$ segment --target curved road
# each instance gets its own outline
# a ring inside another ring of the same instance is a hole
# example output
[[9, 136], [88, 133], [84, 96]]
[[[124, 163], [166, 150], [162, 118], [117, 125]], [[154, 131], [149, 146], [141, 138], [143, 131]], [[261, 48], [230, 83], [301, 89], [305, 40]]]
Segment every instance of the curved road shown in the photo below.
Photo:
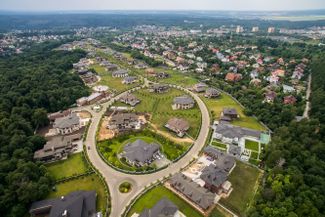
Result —
[[[202, 123], [200, 132], [192, 148], [185, 156], [175, 163], [171, 164], [168, 168], [162, 170], [151, 174], [137, 175], [126, 174], [113, 169], [102, 160], [96, 148], [96, 131], [102, 117], [106, 110], [113, 102], [126, 92], [120, 94], [109, 101], [103, 104], [101, 112], [95, 113], [89, 106], [76, 108], [75, 110], [88, 110], [92, 115], [92, 121], [90, 125], [85, 143], [86, 146], [90, 146], [89, 151], [87, 148], [87, 153], [91, 162], [103, 175], [108, 185], [111, 198], [111, 210], [110, 217], [118, 217], [122, 215], [125, 209], [132, 199], [144, 190], [145, 187], [158, 180], [171, 174], [177, 173], [183, 168], [188, 165], [193, 158], [197, 158], [200, 151], [204, 146], [209, 133], [210, 119], [208, 110], [206, 106], [199, 96], [183, 88], [179, 87], [178, 88], [183, 90], [192, 96], [196, 101], [201, 111], [202, 117]], [[131, 192], [126, 194], [119, 193], [118, 186], [125, 181], [132, 183], [133, 187]]]

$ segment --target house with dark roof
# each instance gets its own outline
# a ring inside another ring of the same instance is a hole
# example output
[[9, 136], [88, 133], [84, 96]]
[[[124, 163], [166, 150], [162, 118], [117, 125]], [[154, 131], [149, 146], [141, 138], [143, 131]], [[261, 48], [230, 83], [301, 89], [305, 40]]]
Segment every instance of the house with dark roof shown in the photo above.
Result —
[[169, 76], [171, 75], [165, 72], [157, 72], [156, 74], [155, 72], [155, 77], [159, 79], [163, 79], [171, 77]]
[[110, 118], [108, 122], [107, 128], [111, 130], [115, 130], [119, 132], [127, 131], [132, 130], [139, 130], [144, 124], [139, 117], [139, 116], [134, 113], [116, 113], [118, 114], [113, 114]]
[[53, 126], [53, 127], [57, 132], [59, 134], [64, 135], [72, 133], [80, 129], [81, 127], [80, 123], [80, 119], [77, 115], [76, 113], [71, 113], [70, 115], [62, 117], [55, 119]]
[[199, 185], [191, 180], [191, 179], [181, 173], [178, 173], [173, 176], [172, 177], [169, 182], [172, 188], [177, 192], [183, 195], [192, 202], [198, 206], [201, 210], [205, 211], [209, 209], [211, 207], [215, 205], [215, 200], [216, 196], [207, 189], [204, 188]]
[[220, 93], [217, 89], [213, 88], [209, 88], [207, 89], [206, 90], [204, 96], [207, 98], [216, 98], [220, 96]]
[[117, 70], [112, 73], [112, 76], [116, 78], [118, 78], [127, 77], [128, 75], [128, 71], [123, 69], [119, 69], [121, 70]]
[[199, 178], [205, 182], [204, 187], [210, 190], [211, 192], [218, 193], [220, 189], [221, 189], [224, 182], [227, 181], [228, 177], [228, 173], [226, 172], [222, 169], [212, 164], [209, 165], [202, 170], [202, 173]]
[[140, 212], [139, 217], [187, 217], [182, 213], [181, 213], [176, 205], [168, 199], [166, 198], [164, 198], [159, 201], [150, 209], [145, 209], [141, 214]]
[[123, 151], [120, 155], [121, 158], [125, 158], [127, 162], [131, 165], [139, 167], [141, 167], [146, 165], [150, 165], [160, 154], [160, 150], [159, 152], [160, 145], [153, 143], [148, 144], [148, 143], [140, 139], [136, 140], [136, 141], [129, 143], [123, 147]]
[[83, 135], [79, 134], [72, 134], [74, 135], [62, 136], [57, 136], [52, 138], [48, 141], [46, 143], [42, 149], [38, 150], [34, 153], [34, 159], [37, 160], [45, 162], [49, 161], [53, 161], [60, 160], [66, 157], [76, 149], [77, 145], [75, 142], [81, 139]]
[[221, 116], [220, 120], [225, 121], [232, 121], [239, 118], [239, 115], [236, 109], [234, 108], [223, 108], [222, 113], [221, 111]]
[[121, 100], [119, 101], [129, 105], [134, 106], [141, 102], [136, 96], [130, 93], [128, 93], [124, 94], [123, 96], [121, 96], [119, 100]]
[[190, 127], [189, 123], [185, 119], [179, 118], [174, 118], [176, 117], [169, 119], [167, 123], [166, 122], [165, 127], [172, 131], [176, 133], [178, 137], [183, 137]]
[[187, 95], [183, 95], [183, 96], [176, 97], [174, 98], [172, 106], [173, 110], [185, 109], [189, 109], [194, 107], [195, 103], [192, 97], [191, 97]]
[[137, 82], [137, 77], [135, 76], [129, 76], [125, 77], [122, 81], [122, 84], [132, 84]]
[[165, 84], [154, 84], [149, 87], [149, 92], [156, 93], [164, 93], [168, 91], [169, 90], [169, 86]]
[[60, 198], [49, 199], [35, 202], [31, 206], [29, 212], [32, 217], [42, 216], [53, 217], [93, 217], [97, 215], [96, 208], [96, 199], [97, 195], [95, 191], [75, 191], [67, 195]]
[[193, 90], [198, 93], [203, 92], [206, 90], [207, 86], [205, 83], [198, 83], [193, 86]]

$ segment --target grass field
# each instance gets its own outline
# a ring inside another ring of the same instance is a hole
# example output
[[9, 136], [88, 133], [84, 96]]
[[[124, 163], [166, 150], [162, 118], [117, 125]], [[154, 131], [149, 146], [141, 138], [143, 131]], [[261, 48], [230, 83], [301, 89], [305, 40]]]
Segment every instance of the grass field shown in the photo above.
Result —
[[116, 92], [122, 92], [133, 87], [138, 86], [140, 81], [136, 83], [127, 85], [122, 83], [123, 78], [113, 78], [111, 72], [105, 71], [105, 68], [101, 66], [96, 64], [97, 65], [93, 65], [92, 68], [95, 69], [98, 74], [101, 78], [100, 82], [97, 84], [101, 85], [105, 85], [109, 87], [110, 89], [115, 91]]
[[227, 148], [227, 145], [221, 143], [216, 141], [212, 141], [211, 145], [221, 149], [224, 150], [228, 149]]
[[245, 142], [245, 148], [256, 152], [259, 152], [259, 143], [255, 141], [249, 140], [246, 139]]
[[154, 142], [161, 144], [162, 151], [166, 157], [170, 160], [174, 160], [175, 159], [187, 150], [188, 146], [187, 144], [176, 144], [170, 141], [165, 139], [163, 136], [157, 135], [155, 133], [148, 130], [144, 130], [140, 132], [124, 135], [108, 140], [102, 141], [97, 143], [99, 150], [107, 161], [108, 161], [115, 166], [121, 169], [132, 171], [140, 171], [149, 170], [153, 169], [154, 165], [152, 167], [136, 168], [128, 165], [124, 162], [121, 162], [118, 158], [117, 154], [118, 154], [123, 150], [123, 146], [129, 142], [132, 142], [138, 139], [141, 139], [149, 143]]
[[99, 178], [96, 174], [92, 174], [87, 176], [76, 179], [62, 183], [56, 185], [56, 191], [52, 191], [48, 196], [48, 198], [55, 198], [60, 197], [74, 191], [81, 190], [95, 190], [97, 194], [97, 203], [96, 205], [98, 210], [104, 211], [106, 207], [107, 199], [106, 200], [107, 197], [105, 193], [105, 189], [103, 184]]
[[227, 199], [221, 199], [220, 201], [223, 205], [237, 213], [241, 216], [246, 216], [246, 212], [249, 205], [252, 201], [258, 184], [259, 178], [261, 176], [261, 172], [257, 169], [251, 166], [245, 164], [237, 160], [236, 166], [232, 172], [229, 177], [229, 181], [231, 182], [233, 187], [233, 191]]
[[221, 113], [223, 109], [224, 108], [228, 107], [235, 108], [240, 116], [239, 120], [236, 120], [232, 122], [232, 124], [243, 127], [259, 130], [265, 130], [265, 128], [253, 117], [249, 117], [243, 114], [243, 108], [235, 101], [229, 96], [226, 94], [221, 94], [220, 98], [214, 99], [208, 99], [202, 96], [201, 97], [206, 104], [206, 105], [211, 113], [213, 119], [219, 119]]
[[232, 215], [226, 211], [221, 207], [218, 204], [213, 210], [209, 216], [210, 217], [232, 217]]
[[258, 159], [258, 153], [257, 152], [253, 152], [252, 150], [250, 158], [253, 159]]
[[83, 153], [77, 153], [79, 154], [74, 154], [70, 156], [67, 160], [60, 161], [49, 164], [46, 165], [48, 170], [55, 180], [58, 180], [63, 178], [70, 177], [76, 175], [85, 173], [89, 168], [87, 164], [84, 160], [84, 158]]
[[132, 214], [136, 213], [140, 213], [146, 208], [151, 208], [160, 200], [164, 197], [168, 199], [174, 203], [182, 213], [189, 217], [204, 217], [198, 212], [182, 199], [177, 196], [172, 192], [166, 188], [162, 186], [157, 186], [152, 189], [139, 198], [133, 206], [127, 216], [128, 217], [132, 216]]
[[150, 122], [156, 126], [160, 130], [170, 134], [173, 138], [174, 134], [169, 132], [164, 126], [169, 119], [173, 117], [177, 117], [186, 119], [189, 122], [190, 126], [188, 133], [191, 137], [196, 138], [198, 132], [201, 124], [201, 114], [199, 109], [196, 105], [194, 108], [186, 110], [172, 110], [172, 106], [173, 99], [177, 96], [184, 95], [184, 92], [176, 89], [171, 89], [166, 93], [159, 94], [153, 93], [149, 93], [149, 91], [145, 89], [138, 91], [134, 93], [142, 102], [136, 106], [134, 110], [141, 112], [149, 112], [152, 116]]

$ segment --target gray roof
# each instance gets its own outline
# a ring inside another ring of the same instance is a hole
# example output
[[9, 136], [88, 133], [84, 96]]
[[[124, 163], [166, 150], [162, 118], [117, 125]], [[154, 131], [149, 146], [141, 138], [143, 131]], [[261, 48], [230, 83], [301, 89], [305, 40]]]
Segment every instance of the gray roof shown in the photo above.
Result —
[[117, 70], [112, 73], [114, 75], [119, 75], [128, 74], [128, 72], [126, 70], [122, 69], [118, 70]]
[[186, 119], [179, 118], [175, 118], [176, 117], [169, 119], [169, 120], [165, 126], [170, 129], [178, 131], [187, 131], [189, 128], [190, 127], [188, 121], [184, 120]]
[[173, 101], [174, 104], [181, 104], [185, 105], [190, 104], [194, 104], [194, 101], [190, 96], [186, 95], [182, 95], [184, 96], [175, 97]]
[[109, 124], [113, 124], [118, 125], [122, 124], [127, 123], [133, 122], [138, 120], [138, 115], [137, 115], [133, 113], [117, 113], [119, 114], [112, 115], [111, 120], [110, 118]]
[[146, 209], [138, 216], [141, 217], [174, 217], [176, 212], [178, 211], [178, 207], [173, 203], [169, 200], [165, 198], [163, 198], [158, 202], [150, 209]]
[[223, 108], [223, 115], [238, 115], [237, 110], [234, 108]]
[[206, 89], [206, 94], [211, 95], [219, 95], [220, 94], [218, 90], [214, 88], [210, 88]]
[[78, 125], [80, 121], [80, 119], [75, 113], [71, 113], [70, 115], [64, 117], [58, 118], [55, 120], [53, 127], [55, 128], [59, 128], [61, 129], [63, 128], [67, 128], [71, 127], [75, 125]]
[[246, 136], [253, 137], [259, 139], [260, 139], [261, 133], [263, 132], [256, 130], [254, 130], [237, 126], [236, 126], [222, 122], [217, 125], [216, 124], [215, 132], [219, 134], [223, 135], [223, 137], [231, 138], [232, 139], [237, 138], [241, 138]]
[[226, 172], [228, 172], [232, 169], [235, 164], [235, 160], [234, 158], [219, 150], [210, 146], [207, 146], [204, 150], [204, 152], [215, 159], [215, 166], [216, 166], [220, 169]]
[[229, 148], [228, 153], [234, 156], [240, 156], [241, 152], [241, 147], [240, 147], [236, 145], [229, 145]]
[[200, 177], [204, 182], [217, 187], [221, 186], [227, 179], [227, 175], [229, 174], [222, 169], [212, 164], [210, 164], [210, 165], [204, 168]]
[[122, 97], [121, 95], [120, 101], [125, 103], [127, 104], [131, 104], [129, 105], [134, 106], [140, 102], [140, 101], [135, 95], [128, 93], [126, 95], [125, 93]]
[[41, 212], [44, 214], [43, 212], [48, 213], [46, 216], [51, 217], [61, 217], [65, 210], [67, 211], [67, 216], [72, 217], [88, 217], [93, 216], [96, 212], [96, 191], [76, 191], [67, 195], [62, 198], [58, 198], [39, 201], [33, 203], [31, 207], [29, 212], [36, 215]]
[[129, 77], [125, 77], [123, 80], [126, 82], [132, 82], [138, 79], [137, 78], [136, 76], [127, 76]]
[[171, 183], [174, 188], [178, 191], [180, 192], [203, 209], [207, 209], [212, 205], [214, 204], [215, 195], [208, 190], [202, 187], [188, 178], [184, 175], [180, 173], [176, 173], [171, 179]]
[[123, 150], [124, 150], [123, 156], [127, 158], [129, 160], [133, 162], [138, 162], [145, 163], [153, 158], [153, 155], [158, 151], [160, 146], [158, 144], [154, 143], [149, 144], [142, 140], [139, 139], [135, 141], [124, 146]]

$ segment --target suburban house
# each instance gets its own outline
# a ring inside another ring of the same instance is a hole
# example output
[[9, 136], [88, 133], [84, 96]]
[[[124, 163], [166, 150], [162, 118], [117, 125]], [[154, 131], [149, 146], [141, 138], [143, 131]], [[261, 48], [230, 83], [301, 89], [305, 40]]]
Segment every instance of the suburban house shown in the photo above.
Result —
[[273, 103], [277, 95], [274, 91], [267, 91], [269, 92], [265, 93], [265, 100], [264, 101], [268, 103]]
[[169, 86], [165, 84], [154, 84], [150, 86], [149, 91], [149, 92], [156, 93], [164, 93], [168, 91], [169, 90]]
[[292, 105], [296, 103], [297, 101], [297, 100], [294, 96], [290, 95], [291, 96], [285, 96], [283, 102], [284, 104], [288, 105]]
[[112, 76], [116, 78], [118, 78], [127, 77], [128, 75], [128, 74], [127, 70], [121, 69], [119, 70], [117, 70], [112, 73]]
[[150, 209], [146, 209], [140, 214], [139, 215], [137, 214], [132, 215], [131, 217], [187, 217], [182, 213], [181, 213], [176, 205], [168, 199], [166, 198], [164, 198], [159, 201]]
[[223, 108], [223, 111], [221, 112], [221, 116], [220, 120], [225, 121], [229, 121], [229, 122], [239, 118], [239, 115], [236, 109], [234, 108]]
[[116, 113], [118, 114], [114, 114], [111, 116], [107, 126], [107, 128], [111, 130], [124, 131], [133, 130], [137, 130], [141, 129], [142, 125], [144, 124], [142, 120], [140, 120], [139, 116], [133, 113]]
[[77, 147], [76, 141], [78, 141], [82, 138], [82, 134], [73, 134], [75, 135], [61, 136], [53, 137], [51, 140], [47, 141], [43, 148], [39, 150], [37, 150], [34, 154], [34, 159], [36, 160], [43, 161], [43, 162], [60, 160], [63, 158], [67, 157], [70, 153], [74, 152]]
[[227, 181], [228, 177], [228, 173], [216, 166], [212, 164], [209, 165], [202, 170], [202, 175], [201, 173], [200, 179], [204, 181], [204, 187], [214, 193], [220, 194], [220, 191], [224, 191], [222, 189], [223, 184]]
[[103, 99], [107, 96], [107, 94], [102, 92], [95, 92], [90, 95], [91, 96], [79, 98], [76, 102], [78, 106], [83, 106], [92, 104], [97, 102]]
[[160, 155], [161, 155], [159, 150], [160, 146], [158, 144], [154, 143], [149, 144], [144, 141], [140, 139], [137, 140], [124, 146], [123, 151], [120, 155], [120, 157], [125, 158], [127, 162], [131, 165], [135, 166], [140, 167], [147, 165], [149, 165]]
[[72, 133], [79, 130], [81, 127], [80, 123], [80, 119], [77, 115], [76, 113], [71, 113], [70, 115], [63, 117], [55, 119], [53, 126], [53, 127], [57, 132], [59, 134], [64, 135]]
[[181, 173], [177, 173], [171, 178], [169, 182], [171, 186], [176, 192], [181, 194], [183, 195], [192, 202], [198, 206], [201, 210], [205, 211], [209, 209], [211, 207], [215, 205], [215, 198], [216, 198], [215, 194], [214, 194], [208, 190], [202, 187], [183, 174]]
[[219, 140], [224, 143], [227, 144], [236, 144], [241, 147], [243, 151], [245, 148], [245, 140], [247, 139], [267, 144], [269, 140], [269, 135], [266, 134], [260, 131], [241, 127], [230, 124], [223, 122], [219, 122], [221, 123], [215, 123], [213, 126], [214, 129], [213, 138]]
[[217, 89], [213, 88], [209, 88], [207, 89], [206, 90], [204, 96], [207, 98], [216, 98], [220, 96], [220, 93]]
[[187, 95], [183, 95], [183, 96], [176, 97], [174, 98], [172, 106], [173, 110], [184, 109], [189, 109], [194, 107], [195, 103], [193, 99], [191, 99], [193, 98]]
[[137, 82], [137, 77], [135, 76], [129, 76], [125, 77], [122, 81], [122, 84], [132, 84], [136, 82]]
[[169, 76], [171, 75], [165, 72], [157, 72], [156, 74], [155, 72], [155, 77], [159, 79], [163, 79], [171, 77]]
[[295, 88], [291, 86], [283, 84], [285, 85], [281, 86], [283, 87], [283, 93], [290, 93], [295, 92]]
[[52, 124], [56, 119], [60, 118], [65, 117], [71, 114], [71, 110], [69, 108], [68, 110], [60, 111], [54, 113], [48, 114], [48, 118]]
[[129, 105], [134, 106], [141, 102], [135, 95], [128, 93], [124, 94], [123, 96], [121, 96], [119, 100], [121, 100], [119, 101]]
[[226, 81], [235, 82], [240, 81], [242, 79], [242, 75], [237, 73], [227, 73], [227, 74], [225, 78]]
[[183, 137], [188, 130], [190, 126], [188, 122], [184, 119], [180, 118], [174, 118], [176, 117], [172, 118], [165, 124], [165, 127], [174, 132], [180, 137]]
[[203, 92], [206, 90], [207, 86], [206, 84], [202, 83], [198, 83], [193, 86], [193, 90], [198, 93]]
[[80, 75], [81, 78], [85, 84], [90, 85], [91, 85], [97, 82], [98, 80], [98, 79], [97, 75], [92, 72], [88, 71], [90, 72], [85, 73], [87, 74]]
[[29, 212], [32, 217], [42, 216], [55, 217], [90, 217], [99, 216], [102, 214], [96, 213], [96, 200], [97, 196], [96, 191], [74, 191], [65, 196], [63, 196], [60, 198], [48, 199], [32, 203]]

